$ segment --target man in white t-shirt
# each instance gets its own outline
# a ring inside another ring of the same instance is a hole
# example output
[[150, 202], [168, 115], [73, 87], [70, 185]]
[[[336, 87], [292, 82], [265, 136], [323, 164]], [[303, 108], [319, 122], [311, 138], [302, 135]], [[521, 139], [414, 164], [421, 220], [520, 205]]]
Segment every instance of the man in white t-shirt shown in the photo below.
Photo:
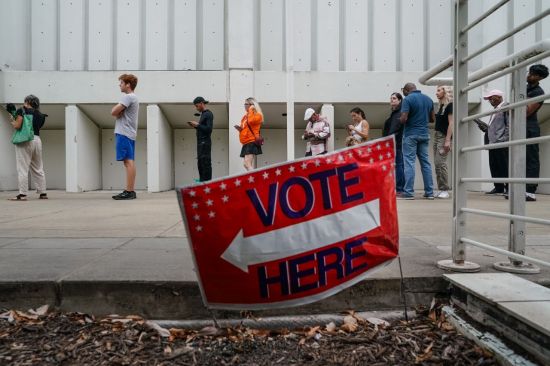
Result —
[[136, 173], [135, 162], [135, 142], [137, 134], [139, 106], [139, 102], [137, 97], [134, 93], [138, 80], [136, 76], [131, 74], [124, 74], [119, 77], [120, 85], [120, 90], [124, 94], [119, 103], [112, 108], [111, 115], [116, 118], [114, 134], [115, 132], [116, 158], [117, 161], [123, 161], [126, 171], [126, 189], [119, 194], [111, 197], [116, 200], [121, 200], [136, 199], [136, 194], [134, 189]]

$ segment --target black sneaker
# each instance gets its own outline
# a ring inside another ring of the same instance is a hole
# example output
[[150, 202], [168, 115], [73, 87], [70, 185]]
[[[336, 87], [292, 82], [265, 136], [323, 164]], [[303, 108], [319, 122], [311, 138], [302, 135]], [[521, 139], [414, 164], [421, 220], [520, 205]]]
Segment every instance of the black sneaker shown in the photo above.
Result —
[[136, 199], [137, 197], [135, 191], [128, 191], [124, 190], [123, 192], [117, 195], [111, 197], [115, 200], [123, 200]]

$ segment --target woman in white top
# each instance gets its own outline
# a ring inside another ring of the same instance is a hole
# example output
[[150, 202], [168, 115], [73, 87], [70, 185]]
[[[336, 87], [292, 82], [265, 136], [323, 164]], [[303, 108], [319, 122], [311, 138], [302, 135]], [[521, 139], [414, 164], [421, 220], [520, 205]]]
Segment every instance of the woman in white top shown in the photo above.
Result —
[[362, 109], [355, 107], [350, 112], [351, 117], [353, 124], [347, 125], [347, 131], [349, 136], [346, 139], [346, 146], [351, 146], [362, 143], [367, 141], [369, 136], [369, 124]]

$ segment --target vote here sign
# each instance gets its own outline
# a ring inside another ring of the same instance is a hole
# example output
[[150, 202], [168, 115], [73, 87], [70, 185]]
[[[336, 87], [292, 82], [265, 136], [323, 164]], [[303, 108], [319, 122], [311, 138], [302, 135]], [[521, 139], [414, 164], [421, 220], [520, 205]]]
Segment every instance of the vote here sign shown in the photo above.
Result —
[[212, 308], [239, 309], [260, 309], [301, 305], [328, 297], [364, 279], [373, 268], [397, 256], [398, 252], [398, 230], [394, 176], [394, 138], [388, 137], [331, 153], [280, 164], [238, 175], [221, 178], [210, 182], [177, 189], [178, 197], [205, 305]]

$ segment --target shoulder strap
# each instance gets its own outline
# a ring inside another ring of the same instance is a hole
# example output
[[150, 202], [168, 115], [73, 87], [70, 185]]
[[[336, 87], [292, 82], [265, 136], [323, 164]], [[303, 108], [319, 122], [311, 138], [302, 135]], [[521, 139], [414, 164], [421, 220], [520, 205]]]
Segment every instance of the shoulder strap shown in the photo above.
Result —
[[248, 128], [251, 132], [253, 135], [255, 139], [256, 137], [256, 136], [252, 129], [251, 128], [248, 122], [248, 114], [246, 118], [246, 123]]

